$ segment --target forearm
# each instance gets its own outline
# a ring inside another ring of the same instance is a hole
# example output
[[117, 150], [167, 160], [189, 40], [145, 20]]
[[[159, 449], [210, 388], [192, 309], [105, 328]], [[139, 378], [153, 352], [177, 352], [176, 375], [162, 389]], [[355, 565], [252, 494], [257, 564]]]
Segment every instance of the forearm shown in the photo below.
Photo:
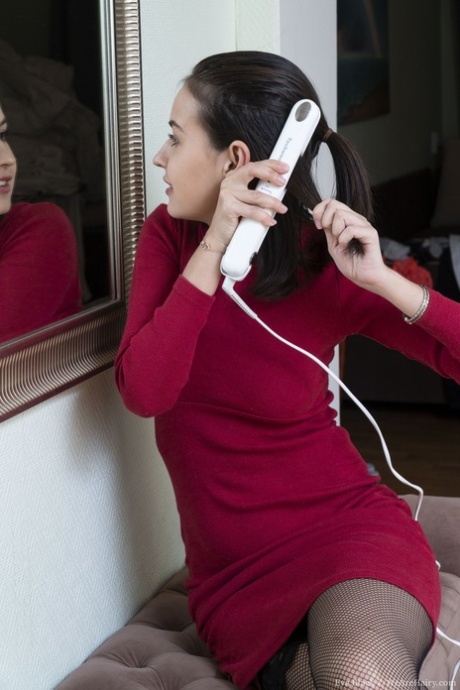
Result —
[[404, 314], [411, 318], [421, 306], [424, 295], [423, 287], [409, 280], [386, 265], [382, 271], [382, 277], [368, 289], [384, 298], [391, 303]]
[[142, 416], [155, 416], [171, 408], [175, 403], [188, 380], [194, 357], [197, 340], [206, 321], [214, 300], [192, 286], [180, 276], [164, 304], [156, 308], [150, 319], [141, 327], [134, 313], [130, 315], [115, 363], [115, 376], [118, 387], [126, 405], [130, 410]]
[[183, 271], [183, 276], [193, 285], [203, 292], [209, 295], [214, 295], [219, 285], [221, 277], [220, 266], [221, 260], [225, 250], [225, 245], [214, 238], [209, 230], [191, 257]]

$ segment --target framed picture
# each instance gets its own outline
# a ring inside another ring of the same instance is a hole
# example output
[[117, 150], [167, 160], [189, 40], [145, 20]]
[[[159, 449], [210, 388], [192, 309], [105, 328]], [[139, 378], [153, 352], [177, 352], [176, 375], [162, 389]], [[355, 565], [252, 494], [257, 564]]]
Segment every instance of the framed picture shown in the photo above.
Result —
[[382, 116], [390, 112], [388, 29], [388, 0], [337, 0], [337, 16], [338, 88], [338, 126]]

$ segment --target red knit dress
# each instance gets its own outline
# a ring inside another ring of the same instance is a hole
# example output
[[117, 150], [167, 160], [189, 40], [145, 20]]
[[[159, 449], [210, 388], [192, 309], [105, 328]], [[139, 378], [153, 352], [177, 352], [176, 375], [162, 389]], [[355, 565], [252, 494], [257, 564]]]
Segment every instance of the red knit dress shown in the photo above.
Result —
[[13, 205], [8, 213], [0, 217], [0, 342], [4, 342], [60, 320], [81, 310], [82, 302], [77, 244], [74, 230], [66, 214], [56, 205], [48, 202], [34, 203], [21, 202]]
[[[201, 292], [180, 275], [205, 230], [196, 224], [173, 220], [162, 205], [146, 220], [137, 254], [127, 326], [116, 361], [116, 380], [126, 405], [138, 415], [156, 417], [156, 441], [173, 481], [190, 575], [188, 581], [190, 609], [200, 635], [222, 667], [239, 687], [245, 688], [296, 627], [316, 598], [334, 584], [352, 578], [375, 578], [395, 584], [415, 596], [426, 609], [435, 626], [440, 606], [440, 585], [434, 557], [418, 524], [413, 520], [406, 503], [372, 477], [345, 430], [336, 424], [327, 375], [318, 365], [276, 340], [240, 310], [220, 288], [213, 298]], [[281, 301], [268, 303], [247, 294], [252, 274], [237, 288], [257, 314], [281, 335], [330, 364], [335, 346], [351, 333], [365, 334], [460, 381], [460, 305], [434, 292], [428, 310], [417, 325], [409, 326], [391, 304], [349, 282], [331, 262], [314, 282]]]

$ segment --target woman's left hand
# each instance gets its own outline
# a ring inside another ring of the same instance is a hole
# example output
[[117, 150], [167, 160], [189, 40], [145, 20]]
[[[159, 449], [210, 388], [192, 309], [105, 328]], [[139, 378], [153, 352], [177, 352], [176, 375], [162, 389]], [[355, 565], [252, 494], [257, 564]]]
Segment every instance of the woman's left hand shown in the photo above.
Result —
[[329, 251], [337, 266], [344, 275], [356, 284], [387, 299], [404, 314], [411, 316], [416, 314], [425, 296], [422, 287], [410, 281], [386, 265], [383, 260], [378, 233], [366, 218], [353, 211], [346, 205], [335, 200], [328, 199], [319, 203], [313, 210], [313, 219], [317, 228], [325, 231]]
[[325, 231], [329, 252], [340, 271], [348, 278], [358, 285], [372, 291], [381, 283], [388, 269], [383, 261], [378, 233], [365, 217], [355, 212], [343, 203], [333, 199], [326, 199], [313, 208], [313, 219], [316, 227]]

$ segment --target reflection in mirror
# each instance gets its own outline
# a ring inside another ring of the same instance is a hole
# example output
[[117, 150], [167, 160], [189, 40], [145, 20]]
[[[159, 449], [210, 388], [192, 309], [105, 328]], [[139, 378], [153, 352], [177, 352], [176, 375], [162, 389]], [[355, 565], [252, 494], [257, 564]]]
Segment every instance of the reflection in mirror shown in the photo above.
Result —
[[[14, 186], [11, 171], [0, 181], [0, 232], [5, 240], [35, 235], [35, 244], [14, 259], [8, 287], [0, 286], [0, 301], [7, 294], [12, 297], [11, 310], [17, 322], [0, 336], [0, 421], [5, 419], [90, 376], [111, 366], [122, 334], [137, 242], [145, 214], [139, 0], [16, 0], [3, 8], [0, 26], [0, 103], [8, 124], [7, 144], [0, 139], [1, 161], [13, 170], [17, 158], [18, 170]], [[29, 280], [26, 269], [37, 268], [48, 251], [52, 251], [36, 283], [55, 305], [46, 310], [37, 287], [23, 297], [22, 292]], [[4, 316], [6, 302], [0, 304], [0, 322]], [[25, 320], [18, 324], [21, 313]]]
[[89, 0], [17, 0], [3, 9], [0, 30], [0, 104], [8, 122], [8, 142], [18, 162], [16, 179], [9, 174], [13, 168], [8, 162], [4, 144], [0, 172], [2, 202], [0, 226], [0, 288], [3, 325], [0, 329], [0, 343], [59, 320], [110, 296], [107, 213], [107, 195], [104, 166], [104, 129], [100, 13], [99, 3]]
[[16, 159], [7, 140], [7, 122], [0, 105], [0, 305], [2, 316], [0, 322], [0, 342], [12, 339], [79, 312], [81, 308], [81, 292], [76, 240], [74, 230], [65, 213], [55, 204], [42, 202], [33, 204], [24, 202], [12, 204], [12, 197], [15, 184], [17, 169]]

